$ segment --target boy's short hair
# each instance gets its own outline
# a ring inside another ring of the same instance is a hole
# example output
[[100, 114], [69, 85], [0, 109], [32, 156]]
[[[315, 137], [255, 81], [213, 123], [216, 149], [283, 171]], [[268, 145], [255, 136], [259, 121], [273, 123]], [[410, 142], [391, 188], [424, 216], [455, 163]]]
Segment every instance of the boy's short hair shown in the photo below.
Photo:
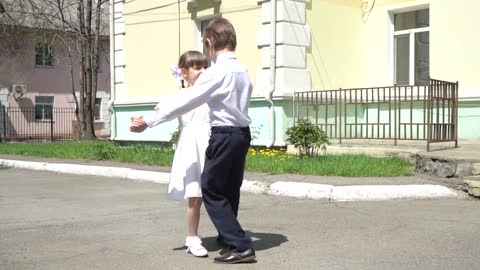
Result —
[[227, 19], [223, 18], [216, 18], [209, 23], [204, 32], [203, 39], [204, 37], [204, 46], [207, 38], [212, 42], [212, 45], [216, 51], [224, 49], [228, 49], [232, 51], [235, 51], [237, 43], [235, 30], [232, 24]]

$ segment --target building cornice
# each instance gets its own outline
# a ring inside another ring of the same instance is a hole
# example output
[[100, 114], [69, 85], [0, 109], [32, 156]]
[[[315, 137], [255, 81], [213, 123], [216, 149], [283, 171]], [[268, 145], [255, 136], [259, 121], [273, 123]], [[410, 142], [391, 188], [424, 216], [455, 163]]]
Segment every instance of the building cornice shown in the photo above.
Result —
[[[199, 2], [203, 1], [201, 0], [187, 0], [187, 4], [192, 7], [197, 7]], [[213, 2], [218, 3], [222, 1], [223, 0], [212, 0]]]
[[[310, 3], [310, 0], [290, 0], [288, 1], [303, 3], [307, 4]], [[272, 0], [257, 0], [257, 4], [259, 4], [259, 5], [265, 2], [269, 2]]]

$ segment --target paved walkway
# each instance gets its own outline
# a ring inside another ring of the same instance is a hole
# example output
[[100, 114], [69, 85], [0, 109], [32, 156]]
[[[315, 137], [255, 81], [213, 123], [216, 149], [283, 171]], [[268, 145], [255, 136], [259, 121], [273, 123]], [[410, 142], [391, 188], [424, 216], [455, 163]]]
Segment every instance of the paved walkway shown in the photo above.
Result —
[[[377, 178], [355, 177], [329, 177], [287, 174], [281, 175], [271, 175], [264, 173], [246, 173], [242, 190], [246, 192], [266, 194], [280, 196], [331, 201], [373, 201], [397, 199], [419, 199], [457, 197], [465, 197], [464, 193], [458, 190], [460, 179], [447, 179], [425, 175], [409, 177], [381, 177]], [[112, 177], [137, 181], [145, 181], [164, 184], [168, 183], [170, 167], [150, 166], [104, 161], [69, 160], [6, 155], [0, 155], [0, 165], [10, 167], [82, 175], [90, 175]]]

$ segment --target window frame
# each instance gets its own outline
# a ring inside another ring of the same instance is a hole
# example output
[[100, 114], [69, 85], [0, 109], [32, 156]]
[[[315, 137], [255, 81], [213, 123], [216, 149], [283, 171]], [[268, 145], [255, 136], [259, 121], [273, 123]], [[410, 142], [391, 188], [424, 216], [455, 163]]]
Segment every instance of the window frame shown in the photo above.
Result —
[[[409, 37], [409, 85], [414, 85], [415, 83], [415, 67], [416, 59], [415, 50], [416, 52], [415, 43], [415, 38], [416, 40], [415, 34], [418, 33], [426, 33], [426, 32], [430, 33], [430, 27], [424, 27], [420, 28], [417, 28], [405, 30], [397, 31], [395, 31], [393, 36], [395, 41], [396, 36], [408, 35]], [[396, 69], [396, 49], [394, 46], [394, 82], [396, 85], [396, 78], [397, 74]], [[394, 41], [394, 45], [395, 47], [395, 43]]]
[[196, 48], [198, 51], [203, 53], [209, 60], [209, 67], [211, 64], [211, 60], [209, 59], [208, 52], [204, 46], [203, 43], [203, 26], [207, 26], [209, 22], [213, 20], [214, 19], [223, 17], [220, 15], [222, 14], [216, 14], [214, 15], [205, 16], [198, 18], [196, 18], [195, 23], [196, 27], [195, 31], [196, 39]]
[[[53, 56], [54, 52], [53, 53], [53, 48], [46, 43], [44, 42], [37, 42], [34, 47], [35, 57], [35, 67], [42, 67], [53, 68], [54, 66]], [[41, 45], [41, 63], [37, 63], [37, 55], [39, 55], [38, 50]], [[49, 56], [50, 60], [50, 65], [47, 64], [47, 60]]]
[[[431, 11], [429, 4], [423, 4], [425, 5], [405, 6], [390, 9], [389, 12], [390, 27], [389, 44], [389, 51], [391, 62], [389, 65], [391, 70], [390, 74], [391, 74], [390, 80], [391, 84], [395, 85], [397, 80], [396, 61], [396, 47], [395, 43], [396, 36], [407, 35], [409, 36], [409, 85], [415, 85], [415, 34], [420, 33], [430, 32], [430, 21], [429, 26], [425, 27], [415, 28], [395, 31], [395, 15], [419, 10], [428, 9], [429, 15]], [[430, 43], [429, 46], [430, 49]], [[430, 71], [430, 65], [429, 68]]]
[[[94, 117], [94, 121], [100, 121], [102, 120], [101, 113], [102, 102], [102, 98], [96, 97], [95, 100]], [[98, 109], [97, 111], [97, 107], [98, 105]]]
[[[44, 96], [38, 95], [40, 96], [35, 96], [34, 115], [35, 113], [34, 117], [35, 121], [50, 121], [54, 120], [54, 112], [53, 114], [54, 108], [55, 96]], [[41, 97], [47, 98], [51, 98], [52, 103], [48, 102], [41, 102], [36, 99]], [[37, 118], [37, 111], [39, 110], [37, 106], [42, 106], [41, 109], [41, 118]], [[46, 110], [47, 106], [50, 106], [51, 110], [49, 117], [48, 118], [48, 113]]]

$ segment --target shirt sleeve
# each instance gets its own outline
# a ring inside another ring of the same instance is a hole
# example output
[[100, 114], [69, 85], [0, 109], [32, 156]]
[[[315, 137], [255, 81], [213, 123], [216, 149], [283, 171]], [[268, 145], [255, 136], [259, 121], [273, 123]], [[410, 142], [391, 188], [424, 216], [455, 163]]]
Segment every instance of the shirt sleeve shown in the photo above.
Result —
[[205, 103], [213, 96], [215, 91], [222, 85], [224, 78], [221, 74], [210, 72], [204, 72], [197, 80], [194, 86], [188, 89], [183, 89], [172, 94], [162, 98], [156, 107], [158, 109], [151, 118], [145, 121], [148, 127], [153, 127], [157, 125], [173, 119], [194, 109]]

